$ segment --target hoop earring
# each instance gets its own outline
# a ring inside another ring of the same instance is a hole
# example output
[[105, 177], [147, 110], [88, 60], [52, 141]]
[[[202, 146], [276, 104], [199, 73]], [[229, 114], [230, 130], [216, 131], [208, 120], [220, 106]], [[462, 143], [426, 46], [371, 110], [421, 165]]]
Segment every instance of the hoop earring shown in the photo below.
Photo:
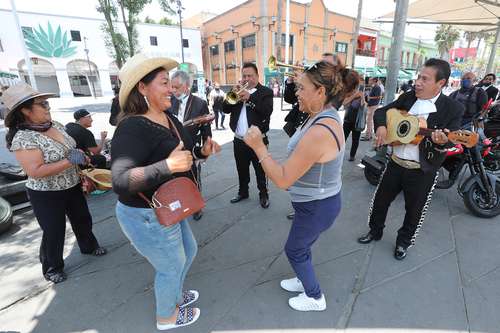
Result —
[[146, 102], [148, 109], [150, 106], [150, 104], [146, 96], [144, 96], [145, 104]]

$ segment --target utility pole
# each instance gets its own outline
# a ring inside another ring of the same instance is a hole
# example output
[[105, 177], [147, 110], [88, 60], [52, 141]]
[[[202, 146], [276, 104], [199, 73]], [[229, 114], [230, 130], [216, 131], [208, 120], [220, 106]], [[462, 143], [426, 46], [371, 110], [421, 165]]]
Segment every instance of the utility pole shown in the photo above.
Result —
[[289, 44], [290, 40], [289, 36], [290, 32], [290, 0], [286, 0], [286, 30], [285, 49], [285, 63], [288, 64], [289, 62]]
[[86, 44], [87, 38], [88, 37], [84, 37], [84, 50], [86, 54], [86, 57], [89, 70], [89, 75], [87, 78], [91, 86], [94, 98], [96, 98], [96, 93], [94, 83], [91, 79], [92, 75], [92, 71], [90, 63], [88, 53], [89, 55], [89, 50], [87, 47], [87, 42]]
[[392, 39], [389, 60], [389, 64], [387, 72], [387, 78], [385, 88], [385, 92], [384, 103], [385, 105], [392, 102], [394, 98], [397, 85], [397, 80], [400, 67], [400, 58], [404, 40], [404, 35], [409, 2], [409, 0], [396, 0], [396, 8], [392, 33]]
[[177, 0], [177, 4], [179, 17], [180, 37], [181, 37], [181, 55], [182, 63], [184, 63], [185, 62], [184, 57], [184, 52], [183, 39], [182, 20], [182, 10], [184, 9], [182, 6], [181, 0]]
[[357, 17], [355, 22], [355, 26], [353, 38], [352, 43], [352, 60], [351, 67], [354, 68], [357, 46], [357, 42], [359, 34], [361, 20], [362, 14], [363, 0], [358, 0], [358, 8]]
[[15, 0], [11, 0], [11, 5], [12, 11], [16, 24], [23, 51], [25, 62], [28, 70], [28, 74], [30, 79], [30, 85], [31, 85], [33, 89], [37, 90], [37, 85], [32, 66], [31, 58], [29, 56], [24, 39], [24, 36], [22, 30], [17, 13], [16, 7], [15, 4]]
[[277, 9], [277, 37], [276, 50], [277, 54], [276, 55], [277, 61], [281, 61], [281, 54], [282, 39], [281, 41], [282, 35], [282, 29], [281, 25], [282, 19], [282, 0], [278, 0]]

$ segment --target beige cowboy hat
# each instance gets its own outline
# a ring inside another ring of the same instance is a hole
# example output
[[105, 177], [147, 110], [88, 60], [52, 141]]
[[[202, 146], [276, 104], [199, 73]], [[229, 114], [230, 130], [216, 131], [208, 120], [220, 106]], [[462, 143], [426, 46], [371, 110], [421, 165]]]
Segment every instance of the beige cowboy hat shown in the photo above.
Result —
[[53, 97], [56, 95], [52, 93], [41, 93], [35, 90], [29, 85], [23, 82], [14, 85], [10, 87], [3, 92], [2, 99], [4, 103], [8, 110], [5, 117], [8, 117], [18, 106], [27, 101], [39, 97]]
[[152, 71], [160, 67], [161, 67], [168, 71], [178, 66], [178, 62], [170, 58], [162, 57], [150, 57], [142, 53], [138, 53], [129, 59], [119, 71], [119, 78], [121, 82], [121, 85], [119, 93], [119, 103], [121, 108], [123, 108], [128, 97], [131, 91], [143, 77]]

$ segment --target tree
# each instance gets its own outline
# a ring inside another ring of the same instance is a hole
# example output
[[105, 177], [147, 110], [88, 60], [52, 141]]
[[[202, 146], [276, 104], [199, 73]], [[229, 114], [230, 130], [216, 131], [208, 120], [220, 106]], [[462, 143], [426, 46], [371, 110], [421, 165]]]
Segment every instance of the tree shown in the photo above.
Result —
[[124, 25], [126, 30], [128, 43], [129, 55], [132, 56], [138, 51], [138, 33], [136, 27], [138, 20], [138, 16], [147, 4], [151, 3], [151, 0], [117, 0], [120, 8]]
[[152, 24], [156, 24], [156, 21], [148, 16], [146, 16], [144, 20], [144, 23]]
[[158, 22], [158, 24], [167, 25], [172, 25], [174, 24], [172, 19], [171, 19], [167, 17], [165, 17], [161, 18]]
[[104, 39], [108, 52], [112, 58], [114, 58], [119, 69], [125, 62], [129, 54], [127, 48], [124, 46], [126, 45], [124, 36], [119, 32], [115, 29], [114, 22], [117, 18], [117, 9], [115, 4], [113, 0], [98, 0], [98, 5], [96, 8], [98, 12], [103, 13], [106, 22], [101, 25], [101, 29], [104, 34]]
[[178, 0], [158, 0], [159, 4], [163, 11], [170, 15], [174, 15], [177, 14], [177, 11], [172, 7], [177, 4], [177, 1], [181, 2]]
[[467, 31], [465, 32], [464, 33], [464, 38], [465, 38], [467, 42], [467, 46], [464, 57], [464, 61], [467, 61], [471, 44], [477, 37], [477, 33], [475, 32]]
[[450, 49], [453, 47], [454, 43], [458, 40], [460, 36], [460, 31], [453, 27], [454, 26], [442, 24], [437, 28], [435, 38], [441, 58], [445, 60], [445, 55], [449, 53]]

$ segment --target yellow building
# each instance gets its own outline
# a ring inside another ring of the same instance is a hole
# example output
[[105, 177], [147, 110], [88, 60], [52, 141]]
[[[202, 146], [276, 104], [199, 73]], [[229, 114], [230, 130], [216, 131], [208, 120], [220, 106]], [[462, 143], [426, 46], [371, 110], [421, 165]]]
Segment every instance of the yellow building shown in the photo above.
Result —
[[[267, 61], [270, 55], [276, 55], [277, 26], [281, 23], [277, 21], [278, 1], [282, 1], [282, 18], [281, 22], [282, 36], [282, 49], [280, 61], [284, 61], [285, 54], [286, 12], [286, 0], [249, 0], [227, 11], [204, 22], [201, 27], [203, 63], [205, 76], [211, 81], [223, 84], [235, 84], [240, 77], [242, 62], [253, 62], [257, 64], [261, 78], [261, 82], [265, 83], [267, 78], [273, 75], [267, 68]], [[337, 53], [349, 66], [352, 56], [352, 41], [355, 22], [355, 18], [336, 13], [327, 9], [322, 0], [313, 0], [307, 4], [290, 1], [290, 34], [289, 63], [311, 63], [317, 61], [324, 52]]]

